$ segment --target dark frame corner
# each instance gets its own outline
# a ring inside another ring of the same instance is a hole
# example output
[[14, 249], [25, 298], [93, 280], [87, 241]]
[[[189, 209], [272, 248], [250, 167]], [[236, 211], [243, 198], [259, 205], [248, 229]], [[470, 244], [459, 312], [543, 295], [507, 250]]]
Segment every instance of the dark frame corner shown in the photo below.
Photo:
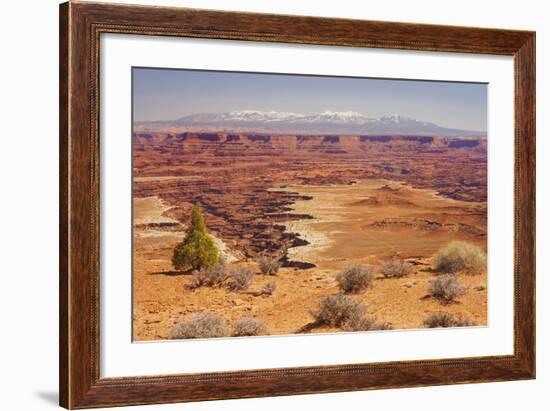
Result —
[[[69, 409], [268, 396], [527, 379], [535, 378], [535, 32], [276, 15], [211, 11], [191, 9], [71, 2], [60, 4], [60, 405]], [[263, 41], [428, 51], [494, 54], [513, 56], [515, 64], [515, 283], [514, 355], [506, 356], [317, 367], [309, 367], [146, 377], [99, 378], [99, 160], [99, 57], [100, 33], [114, 33]]]

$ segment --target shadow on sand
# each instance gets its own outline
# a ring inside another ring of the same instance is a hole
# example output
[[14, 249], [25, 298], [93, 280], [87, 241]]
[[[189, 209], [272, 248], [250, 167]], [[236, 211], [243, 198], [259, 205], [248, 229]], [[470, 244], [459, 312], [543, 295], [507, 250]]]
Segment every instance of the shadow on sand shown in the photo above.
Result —
[[438, 301], [441, 305], [445, 306], [452, 305], [461, 304], [461, 302], [456, 300], [450, 300], [440, 297], [436, 297], [429, 294], [427, 294], [422, 297], [419, 299], [423, 301], [428, 300], [434, 300]]
[[324, 324], [316, 321], [315, 321], [308, 323], [296, 331], [296, 333], [308, 333], [315, 329], [320, 328], [324, 326]]
[[149, 275], [156, 275], [173, 276], [188, 275], [192, 275], [194, 271], [193, 269], [189, 269], [189, 270], [182, 271], [172, 270], [163, 271], [151, 272], [147, 274]]

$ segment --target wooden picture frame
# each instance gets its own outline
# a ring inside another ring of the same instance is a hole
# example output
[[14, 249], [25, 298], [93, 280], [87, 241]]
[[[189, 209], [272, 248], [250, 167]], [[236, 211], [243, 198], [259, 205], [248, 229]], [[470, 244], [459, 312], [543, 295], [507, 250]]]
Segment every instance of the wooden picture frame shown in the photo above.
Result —
[[[535, 32], [398, 23], [198, 10], [193, 9], [69, 2], [60, 6], [60, 402], [66, 408], [83, 408], [331, 392], [528, 379], [535, 378]], [[99, 135], [99, 53], [101, 33], [123, 33], [127, 34], [277, 42], [445, 52], [477, 53], [513, 56], [515, 67], [515, 156], [514, 355], [502, 356], [309, 367], [171, 375], [148, 377], [100, 378], [99, 365], [100, 342], [99, 335]]]

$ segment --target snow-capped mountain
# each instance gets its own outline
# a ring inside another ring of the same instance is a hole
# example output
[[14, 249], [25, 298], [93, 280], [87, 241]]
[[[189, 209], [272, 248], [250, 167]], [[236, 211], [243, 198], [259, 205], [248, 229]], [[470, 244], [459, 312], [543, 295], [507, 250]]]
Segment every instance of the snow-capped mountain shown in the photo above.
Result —
[[396, 114], [373, 118], [354, 111], [339, 112], [325, 111], [321, 113], [312, 115], [306, 115], [299, 113], [270, 111], [245, 110], [220, 113], [202, 113], [190, 115], [174, 120], [147, 122], [138, 122], [134, 124], [135, 131], [189, 130], [204, 131], [247, 132], [309, 134], [384, 134], [417, 135], [468, 136], [485, 136], [486, 132], [445, 128], [429, 122], [421, 121]]
[[221, 113], [203, 113], [190, 115], [174, 121], [177, 122], [198, 122], [200, 123], [205, 121], [218, 122], [228, 121], [237, 122], [249, 122], [258, 121], [262, 122], [279, 121], [289, 121], [303, 118], [305, 115], [289, 112], [285, 112], [269, 111], [265, 112], [252, 110], [244, 110], [242, 111], [236, 111]]

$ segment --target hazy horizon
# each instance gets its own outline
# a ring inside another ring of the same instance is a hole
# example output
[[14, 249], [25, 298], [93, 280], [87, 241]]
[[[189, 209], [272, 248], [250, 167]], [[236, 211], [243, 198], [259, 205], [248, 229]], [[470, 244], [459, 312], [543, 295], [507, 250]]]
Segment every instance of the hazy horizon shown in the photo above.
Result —
[[487, 83], [473, 83], [391, 79], [358, 78], [285, 74], [275, 74], [148, 68], [133, 68], [133, 113], [135, 122], [172, 120], [198, 113], [215, 113], [250, 110], [288, 112], [310, 115], [327, 111], [338, 112], [357, 112], [369, 117], [378, 117], [395, 114], [437, 124], [443, 127], [487, 132]]

